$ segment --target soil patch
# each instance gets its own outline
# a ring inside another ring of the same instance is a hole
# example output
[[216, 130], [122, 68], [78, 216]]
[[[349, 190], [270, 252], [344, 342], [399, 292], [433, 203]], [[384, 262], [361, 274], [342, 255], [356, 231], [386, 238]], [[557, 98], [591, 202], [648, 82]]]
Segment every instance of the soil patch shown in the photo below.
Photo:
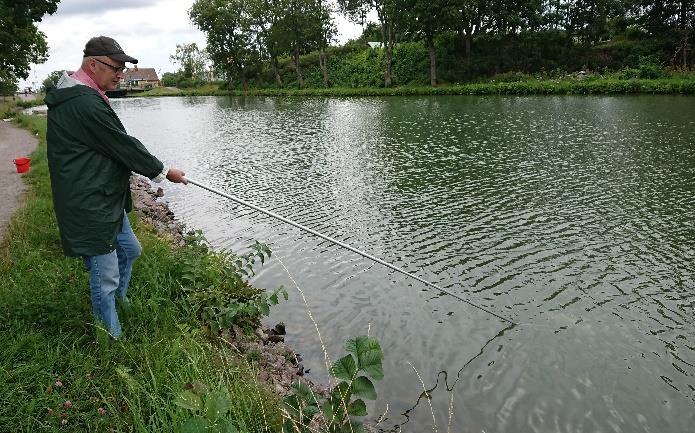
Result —
[[20, 157], [27, 157], [35, 150], [38, 144], [38, 138], [27, 131], [9, 122], [0, 120], [0, 204], [0, 240], [3, 239], [10, 220], [20, 205], [23, 195], [27, 188], [22, 178], [23, 174], [18, 174], [13, 160]]

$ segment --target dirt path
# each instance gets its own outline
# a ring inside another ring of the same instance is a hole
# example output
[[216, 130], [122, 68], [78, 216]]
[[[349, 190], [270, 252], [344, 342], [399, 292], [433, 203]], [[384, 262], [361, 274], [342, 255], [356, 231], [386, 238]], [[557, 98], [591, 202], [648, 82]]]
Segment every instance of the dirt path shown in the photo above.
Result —
[[17, 209], [21, 202], [22, 195], [26, 188], [20, 174], [17, 173], [13, 160], [20, 157], [27, 156], [37, 147], [38, 139], [29, 132], [16, 126], [10, 122], [5, 122], [0, 119], [0, 240], [3, 239], [10, 219]]

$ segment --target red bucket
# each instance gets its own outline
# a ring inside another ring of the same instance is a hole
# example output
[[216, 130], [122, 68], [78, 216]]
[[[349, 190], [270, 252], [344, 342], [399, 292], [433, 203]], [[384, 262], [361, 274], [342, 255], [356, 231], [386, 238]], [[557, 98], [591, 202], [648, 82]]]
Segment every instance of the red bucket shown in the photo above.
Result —
[[30, 158], [22, 157], [23, 158], [18, 158], [13, 160], [13, 161], [16, 166], [17, 172], [20, 173], [24, 173], [29, 171], [30, 167]]

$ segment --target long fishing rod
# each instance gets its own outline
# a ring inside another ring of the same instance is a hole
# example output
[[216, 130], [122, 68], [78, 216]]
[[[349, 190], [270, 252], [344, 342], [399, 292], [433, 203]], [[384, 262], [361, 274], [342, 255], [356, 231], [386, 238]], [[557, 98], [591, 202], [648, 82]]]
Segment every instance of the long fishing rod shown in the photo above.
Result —
[[275, 213], [271, 211], [267, 210], [239, 198], [215, 189], [209, 186], [196, 181], [190, 178], [186, 178], [187, 182], [231, 200], [235, 202], [282, 221], [288, 224], [305, 231], [339, 246], [349, 250], [361, 256], [383, 265], [389, 268], [419, 281], [426, 285], [460, 300], [474, 307], [513, 325], [517, 325], [513, 321], [498, 314], [484, 307], [474, 303], [433, 283], [427, 281], [401, 268], [360, 250], [336, 239], [330, 237]]

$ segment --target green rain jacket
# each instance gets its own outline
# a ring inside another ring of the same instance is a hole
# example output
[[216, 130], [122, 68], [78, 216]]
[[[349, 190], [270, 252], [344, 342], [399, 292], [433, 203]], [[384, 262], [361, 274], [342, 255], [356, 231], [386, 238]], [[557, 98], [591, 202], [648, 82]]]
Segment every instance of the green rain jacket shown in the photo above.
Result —
[[69, 87], [61, 87], [49, 92], [45, 99], [48, 109], [47, 151], [53, 199], [63, 250], [67, 256], [89, 256], [105, 254], [115, 250], [116, 237], [122, 226], [125, 210], [130, 211], [132, 206], [129, 179], [132, 171], [153, 179], [163, 171], [163, 163], [149, 153], [140, 141], [128, 135], [118, 117], [97, 91], [66, 76]]

